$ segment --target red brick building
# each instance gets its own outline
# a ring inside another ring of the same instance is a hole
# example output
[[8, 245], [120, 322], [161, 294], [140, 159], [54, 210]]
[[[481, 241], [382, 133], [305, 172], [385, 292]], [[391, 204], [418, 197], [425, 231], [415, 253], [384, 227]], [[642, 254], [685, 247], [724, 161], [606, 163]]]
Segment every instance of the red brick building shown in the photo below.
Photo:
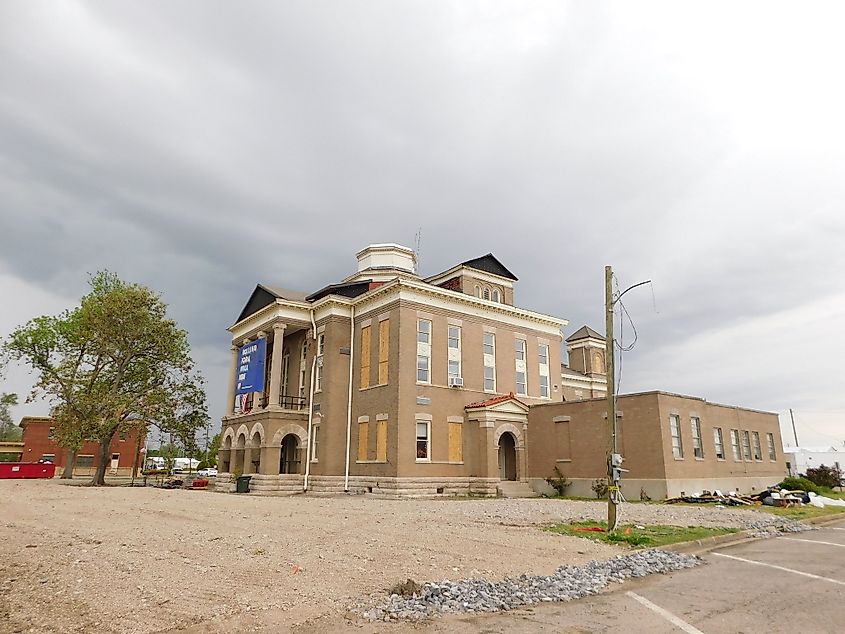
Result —
[[[52, 419], [48, 417], [24, 417], [19, 425], [23, 428], [23, 448], [21, 462], [36, 462], [43, 459], [53, 462], [57, 466], [56, 473], [58, 476], [63, 470], [67, 456], [67, 449], [59, 446], [53, 437], [54, 428]], [[105, 474], [131, 476], [133, 467], [143, 468], [144, 436], [141, 432], [140, 441], [138, 432], [131, 431], [117, 433], [111, 443], [110, 450], [111, 458]], [[78, 452], [74, 469], [74, 475], [93, 475], [99, 463], [99, 444], [95, 442], [85, 442]]]

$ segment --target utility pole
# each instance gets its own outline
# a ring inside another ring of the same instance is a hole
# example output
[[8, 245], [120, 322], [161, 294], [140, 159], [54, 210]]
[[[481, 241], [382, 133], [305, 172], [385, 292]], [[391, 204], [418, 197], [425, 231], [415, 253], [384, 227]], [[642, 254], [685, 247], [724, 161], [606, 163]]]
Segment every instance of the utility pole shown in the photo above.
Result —
[[624, 294], [637, 287], [651, 283], [651, 279], [627, 287], [614, 299], [612, 285], [613, 275], [612, 266], [605, 266], [606, 327], [606, 343], [605, 358], [607, 373], [607, 394], [608, 444], [607, 466], [608, 488], [608, 531], [614, 531], [618, 526], [618, 508], [621, 498], [621, 490], [620, 485], [622, 472], [627, 470], [622, 469], [623, 458], [618, 452], [618, 426], [615, 395], [614, 330], [614, 307]]
[[797, 449], [799, 446], [798, 439], [795, 424], [794, 417], [792, 408], [789, 409], [792, 426], [793, 433], [796, 447]]
[[617, 511], [618, 498], [617, 494], [619, 483], [614, 477], [613, 460], [617, 453], [617, 436], [615, 399], [614, 330], [613, 317], [614, 305], [612, 287], [612, 266], [605, 266], [606, 337], [605, 363], [607, 372], [607, 415], [609, 440], [607, 456], [608, 482], [608, 512], [607, 527], [609, 532], [616, 529], [618, 524]]

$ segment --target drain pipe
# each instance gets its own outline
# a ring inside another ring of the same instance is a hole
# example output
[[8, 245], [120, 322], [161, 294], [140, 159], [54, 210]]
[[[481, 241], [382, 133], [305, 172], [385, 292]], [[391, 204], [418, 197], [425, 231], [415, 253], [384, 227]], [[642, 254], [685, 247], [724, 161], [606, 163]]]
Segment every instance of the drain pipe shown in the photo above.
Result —
[[[307, 492], [310, 472], [312, 434], [315, 382], [315, 375], [317, 355], [315, 349], [315, 353], [312, 359], [312, 363], [310, 379], [309, 402], [309, 408], [307, 430], [306, 460], [304, 481], [303, 492]], [[317, 336], [316, 325], [314, 317], [314, 310], [312, 307], [309, 314], [312, 327], [312, 331], [313, 339], [316, 346]]]
[[348, 493], [349, 489], [350, 454], [351, 432], [352, 405], [353, 387], [353, 372], [354, 350], [354, 305], [350, 307], [351, 312], [350, 317], [350, 350], [349, 373], [348, 395], [347, 416], [346, 445], [345, 475], [344, 486], [344, 491]]

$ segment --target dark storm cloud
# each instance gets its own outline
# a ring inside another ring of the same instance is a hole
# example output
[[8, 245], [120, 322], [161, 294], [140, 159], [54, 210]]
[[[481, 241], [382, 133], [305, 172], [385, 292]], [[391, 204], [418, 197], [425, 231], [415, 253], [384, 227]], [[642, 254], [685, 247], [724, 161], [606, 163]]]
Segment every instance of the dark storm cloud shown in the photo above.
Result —
[[[258, 280], [310, 292], [351, 272], [356, 251], [371, 242], [409, 243], [421, 227], [421, 273], [430, 274], [491, 250], [519, 276], [518, 304], [570, 319], [570, 332], [585, 322], [603, 331], [603, 265], [612, 263], [623, 285], [653, 278], [657, 311], [647, 288], [625, 297], [640, 331], [639, 347], [626, 356], [626, 386], [680, 390], [761, 407], [784, 407], [790, 392], [809, 403], [819, 394], [776, 374], [747, 378], [774, 361], [732, 353], [730, 361], [699, 341], [711, 336], [800, 359], [770, 319], [801, 325], [794, 310], [831, 303], [841, 315], [843, 286], [829, 271], [843, 266], [843, 166], [842, 90], [826, 79], [843, 51], [821, 4], [796, 23], [786, 5], [766, 3], [766, 29], [747, 30], [761, 18], [755, 9], [619, 3], [208, 3], [4, 3], [0, 9], [0, 270], [35, 288], [73, 297], [83, 293], [85, 273], [106, 267], [160, 290], [190, 334], [209, 374], [212, 407], [218, 409], [228, 355], [226, 331]], [[763, 319], [765, 335], [741, 330]], [[795, 47], [784, 51], [782, 29], [788, 29]]]

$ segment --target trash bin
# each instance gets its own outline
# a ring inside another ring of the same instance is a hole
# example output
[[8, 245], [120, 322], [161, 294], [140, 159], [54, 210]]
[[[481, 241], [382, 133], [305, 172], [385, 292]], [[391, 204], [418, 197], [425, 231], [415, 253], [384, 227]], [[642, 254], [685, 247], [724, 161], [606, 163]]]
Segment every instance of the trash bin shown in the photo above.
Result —
[[249, 484], [252, 476], [241, 476], [237, 477], [236, 484], [236, 493], [249, 493]]

